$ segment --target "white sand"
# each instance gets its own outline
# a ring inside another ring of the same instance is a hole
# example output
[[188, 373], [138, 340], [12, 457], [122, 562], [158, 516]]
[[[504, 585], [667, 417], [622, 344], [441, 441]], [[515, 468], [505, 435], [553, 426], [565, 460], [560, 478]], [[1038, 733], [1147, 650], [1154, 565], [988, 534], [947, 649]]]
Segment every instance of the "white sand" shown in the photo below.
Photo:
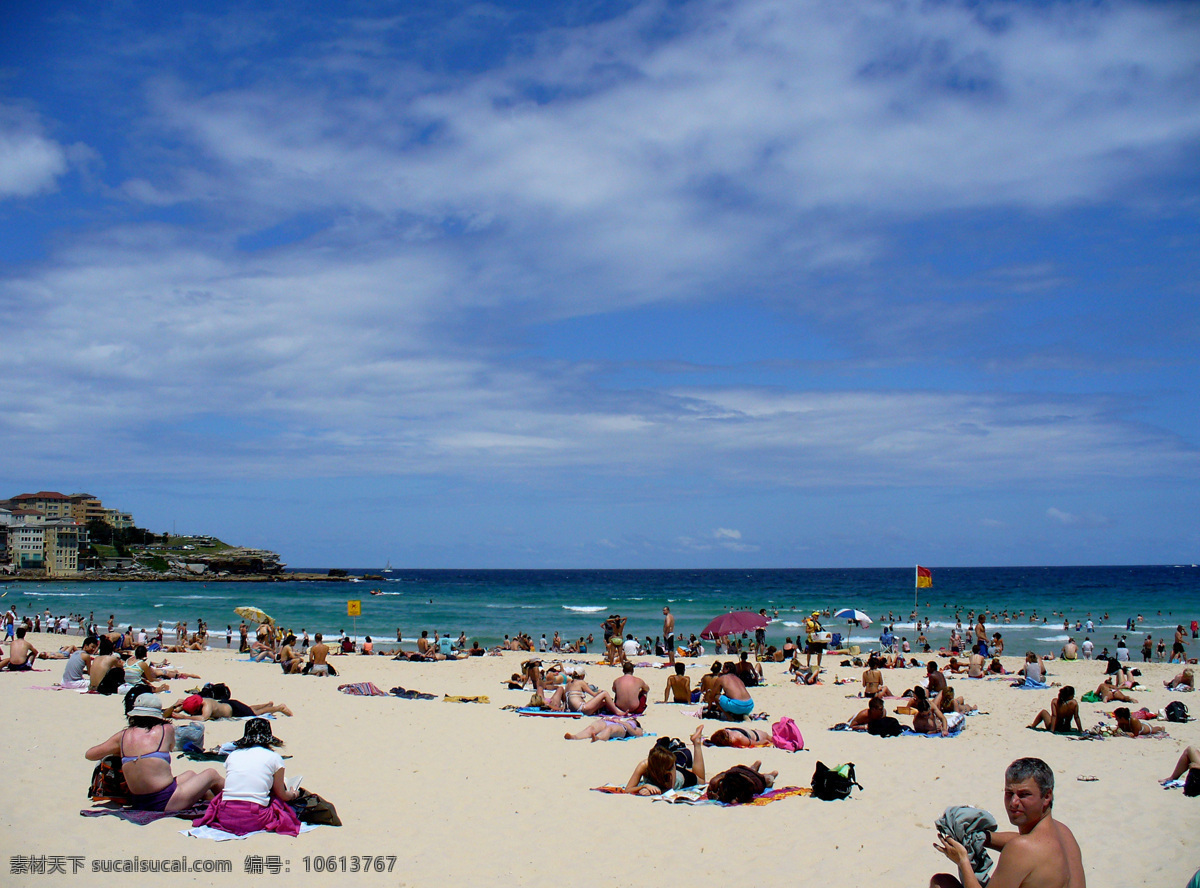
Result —
[[[587, 721], [518, 717], [500, 706], [525, 703], [529, 693], [505, 690], [502, 683], [524, 657], [518, 653], [436, 664], [408, 664], [381, 657], [337, 657], [341, 678], [285, 677], [275, 665], [238, 662], [232, 651], [166, 655], [174, 665], [224, 683], [244, 702], [284, 701], [297, 713], [273, 724], [286, 743], [287, 771], [335, 803], [345, 825], [291, 838], [269, 835], [221, 844], [180, 836], [185, 823], [171, 818], [141, 828], [114, 818], [80, 818], [93, 765], [82, 753], [123, 726], [120, 698], [29, 690], [59, 680], [63, 661], [39, 662], [48, 672], [0, 675], [6, 741], [0, 750], [5, 786], [0, 822], [5, 885], [92, 884], [241, 884], [246, 855], [278, 855], [291, 866], [287, 876], [254, 876], [252, 884], [433, 884], [492, 879], [503, 885], [555, 886], [607, 879], [623, 886], [677, 884], [820, 884], [925, 885], [933, 872], [950, 870], [950, 863], [932, 849], [934, 819], [950, 804], [971, 804], [990, 809], [1004, 826], [1002, 770], [1016, 756], [1037, 755], [1051, 763], [1058, 781], [1054, 814], [1073, 829], [1082, 847], [1089, 886], [1183, 885], [1200, 863], [1193, 841], [1200, 818], [1200, 800], [1158, 787], [1186, 745], [1200, 745], [1200, 722], [1168, 725], [1170, 740], [1074, 741], [1023, 728], [1056, 692], [1012, 690], [1006, 682], [954, 680], [958, 692], [991, 713], [970, 718], [963, 736], [954, 739], [880, 738], [826, 729], [861, 709], [864, 701], [847, 699], [863, 670], [831, 665], [824, 686], [802, 687], [786, 682], [781, 664], [766, 667], [770, 686], [753, 690], [759, 710], [796, 719], [810, 749], [803, 751], [706, 749], [709, 774], [757, 758], [780, 773], [778, 784], [808, 786], [817, 759], [831, 765], [853, 760], [864, 790], [837, 804], [801, 797], [748, 808], [689, 807], [588, 791], [603, 783], [623, 783], [654, 741], [571, 743], [561, 738]], [[136, 856], [233, 860], [233, 874], [101, 875], [90, 872], [93, 860]], [[437, 694], [490, 695], [487, 706], [347, 696], [336, 691], [338, 683], [370, 680], [385, 691], [397, 685]], [[394, 872], [337, 877], [305, 871], [303, 857], [395, 854]], [[76, 875], [28, 876], [11, 874], [12, 855], [82, 855], [89, 871]], [[687, 737], [698, 724], [679, 707], [652, 704], [642, 724], [657, 735]], [[1154, 689], [1134, 695], [1152, 710], [1177, 697], [1200, 715], [1200, 696], [1168, 694], [1161, 683], [1178, 668], [1151, 663], [1143, 680]], [[1051, 679], [1074, 684], [1080, 695], [1098, 685], [1103, 669], [1095, 662], [1056, 663]], [[206, 723], [207, 746], [241, 736], [241, 722]], [[896, 691], [917, 681], [919, 670], [885, 671], [885, 681]], [[660, 700], [667, 671], [638, 669]], [[592, 666], [588, 680], [608, 688], [617, 670]], [[1112, 707], [1082, 704], [1085, 728]], [[63, 637], [31, 636], [40, 649], [57, 649]], [[171, 700], [201, 681], [171, 681]], [[856, 679], [853, 685], [833, 686], [833, 675]], [[176, 760], [175, 771], [208, 765]], [[1077, 782], [1078, 775], [1096, 775], [1097, 782]], [[688, 671], [695, 685], [703, 669]]]

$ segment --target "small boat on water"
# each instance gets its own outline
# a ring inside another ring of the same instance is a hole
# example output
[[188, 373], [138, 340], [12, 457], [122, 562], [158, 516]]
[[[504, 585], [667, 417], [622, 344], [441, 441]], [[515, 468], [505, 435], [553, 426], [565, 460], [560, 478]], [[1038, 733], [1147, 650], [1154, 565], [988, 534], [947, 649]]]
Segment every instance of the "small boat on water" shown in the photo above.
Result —
[[382, 572], [386, 574], [393, 573], [393, 569], [390, 562], [390, 558], [389, 558]]

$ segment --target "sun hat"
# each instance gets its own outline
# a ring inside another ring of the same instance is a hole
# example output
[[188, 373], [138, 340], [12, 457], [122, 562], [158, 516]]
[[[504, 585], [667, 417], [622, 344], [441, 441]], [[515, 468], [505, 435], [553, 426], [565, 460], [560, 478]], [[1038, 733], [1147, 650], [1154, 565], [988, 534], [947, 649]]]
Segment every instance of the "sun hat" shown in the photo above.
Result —
[[134, 705], [127, 714], [131, 717], [138, 716], [163, 719], [163, 708], [161, 700], [154, 693], [146, 693], [139, 695], [135, 700]]
[[247, 748], [255, 746], [261, 746], [266, 747], [280, 745], [280, 741], [273, 735], [269, 721], [260, 717], [250, 718], [246, 723], [243, 737], [233, 742], [237, 748]]

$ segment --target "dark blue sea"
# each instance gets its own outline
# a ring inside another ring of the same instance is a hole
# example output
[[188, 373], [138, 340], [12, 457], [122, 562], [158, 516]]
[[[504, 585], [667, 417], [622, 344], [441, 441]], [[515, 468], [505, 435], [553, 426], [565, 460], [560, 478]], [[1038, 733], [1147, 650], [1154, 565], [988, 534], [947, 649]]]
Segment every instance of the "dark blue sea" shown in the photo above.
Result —
[[[910, 616], [914, 608], [914, 568], [885, 569], [629, 570], [396, 570], [378, 579], [363, 579], [381, 569], [350, 571], [352, 581], [298, 582], [9, 583], [2, 586], [5, 604], [16, 602], [19, 614], [93, 614], [102, 625], [112, 613], [119, 623], [149, 628], [206, 619], [215, 637], [239, 622], [232, 608], [241, 605], [259, 606], [285, 627], [336, 634], [340, 631], [394, 643], [398, 627], [409, 642], [423, 630], [467, 636], [489, 646], [518, 631], [567, 639], [601, 635], [601, 623], [610, 612], [628, 617], [627, 630], [640, 638], [661, 635], [663, 605], [676, 613], [676, 634], [698, 633], [711, 618], [732, 609], [778, 613], [767, 634], [772, 644], [797, 635], [803, 615], [813, 610], [858, 608], [877, 622], [867, 630], [827, 620], [827, 629], [848, 633], [852, 643], [876, 642], [882, 622], [894, 622], [897, 634], [916, 641]], [[1115, 635], [1126, 634], [1135, 651], [1147, 632], [1170, 643], [1174, 625], [1200, 618], [1200, 570], [1194, 565], [1169, 566], [933, 568], [933, 588], [919, 590], [918, 613], [932, 622], [927, 635], [935, 647], [946, 643], [957, 616], [981, 609], [1010, 614], [1008, 623], [998, 616], [988, 621], [989, 632], [1002, 632], [1008, 653], [1058, 651], [1068, 634], [1083, 640], [1075, 622], [1093, 618], [1096, 649], [1115, 646]], [[361, 600], [362, 616], [355, 621], [346, 615], [348, 600]], [[1136, 633], [1125, 632], [1126, 620], [1141, 616]]]

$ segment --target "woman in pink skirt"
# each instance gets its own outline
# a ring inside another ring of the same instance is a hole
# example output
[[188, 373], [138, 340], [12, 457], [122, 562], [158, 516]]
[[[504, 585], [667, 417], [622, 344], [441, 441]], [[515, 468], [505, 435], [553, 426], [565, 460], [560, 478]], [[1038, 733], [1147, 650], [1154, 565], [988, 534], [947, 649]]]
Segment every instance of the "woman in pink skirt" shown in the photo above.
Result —
[[193, 822], [193, 826], [209, 826], [239, 835], [265, 830], [294, 836], [299, 834], [300, 823], [288, 802], [296, 798], [299, 790], [289, 790], [285, 784], [283, 759], [273, 748], [283, 743], [273, 736], [270, 723], [264, 718], [252, 718], [246, 724], [243, 738], [235, 742], [236, 749], [227, 756], [225, 787], [210, 803], [204, 815]]

